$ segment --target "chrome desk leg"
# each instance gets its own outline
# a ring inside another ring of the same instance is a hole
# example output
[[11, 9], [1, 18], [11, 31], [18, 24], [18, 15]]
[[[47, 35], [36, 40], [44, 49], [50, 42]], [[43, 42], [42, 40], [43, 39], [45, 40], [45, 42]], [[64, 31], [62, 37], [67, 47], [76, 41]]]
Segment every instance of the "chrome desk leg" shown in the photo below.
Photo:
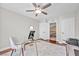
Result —
[[23, 57], [24, 55], [24, 50], [25, 49], [21, 48], [22, 54]]
[[15, 50], [13, 49], [11, 53], [11, 57], [12, 55]]

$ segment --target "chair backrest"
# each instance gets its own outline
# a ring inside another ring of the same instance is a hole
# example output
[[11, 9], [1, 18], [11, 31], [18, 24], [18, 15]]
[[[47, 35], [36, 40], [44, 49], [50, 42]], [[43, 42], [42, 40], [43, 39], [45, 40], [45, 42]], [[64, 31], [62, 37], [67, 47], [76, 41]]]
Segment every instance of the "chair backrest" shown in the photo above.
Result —
[[16, 42], [14, 42], [12, 37], [9, 37], [10, 45], [12, 49], [17, 49], [17, 47], [15, 43]]
[[35, 31], [30, 31], [28, 38], [28, 39], [32, 39], [34, 36]]

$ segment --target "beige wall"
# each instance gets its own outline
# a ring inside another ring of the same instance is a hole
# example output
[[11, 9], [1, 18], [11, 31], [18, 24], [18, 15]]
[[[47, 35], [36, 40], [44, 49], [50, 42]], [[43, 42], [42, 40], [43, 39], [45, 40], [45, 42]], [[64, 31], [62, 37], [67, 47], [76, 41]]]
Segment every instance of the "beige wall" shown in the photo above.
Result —
[[2, 8], [0, 8], [0, 41], [1, 45], [0, 43], [0, 48], [4, 48], [9, 46], [9, 42], [8, 38], [11, 36], [17, 37], [16, 38], [20, 41], [18, 42], [22, 42], [26, 40], [27, 40], [28, 35], [30, 30], [29, 31], [30, 26], [33, 26], [36, 32], [35, 34], [35, 38], [38, 38], [38, 30], [39, 28], [38, 27], [39, 23], [38, 25], [39, 22], [37, 20], [24, 16], [10, 11]]

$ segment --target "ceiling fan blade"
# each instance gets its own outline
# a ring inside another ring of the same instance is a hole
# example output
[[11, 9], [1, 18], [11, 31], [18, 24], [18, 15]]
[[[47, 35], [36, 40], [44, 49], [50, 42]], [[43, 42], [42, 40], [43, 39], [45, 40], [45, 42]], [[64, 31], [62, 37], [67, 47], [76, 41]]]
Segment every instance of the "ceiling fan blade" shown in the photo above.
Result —
[[32, 3], [34, 7], [37, 7], [37, 4], [36, 3]]
[[35, 10], [26, 10], [26, 12], [33, 12]]
[[43, 9], [47, 8], [52, 5], [51, 4], [51, 3], [49, 3], [47, 4], [40, 9]]
[[42, 11], [43, 14], [47, 15], [47, 12]]

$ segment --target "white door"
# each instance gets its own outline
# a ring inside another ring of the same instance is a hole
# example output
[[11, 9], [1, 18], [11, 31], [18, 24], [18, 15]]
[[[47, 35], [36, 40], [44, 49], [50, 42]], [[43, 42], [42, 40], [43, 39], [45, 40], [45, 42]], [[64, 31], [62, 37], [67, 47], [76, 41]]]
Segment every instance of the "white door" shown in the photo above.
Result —
[[39, 37], [43, 39], [49, 39], [49, 23], [40, 23], [39, 28], [39, 34], [40, 36]]
[[67, 19], [61, 20], [61, 39], [63, 40], [67, 40], [69, 38], [73, 38], [75, 35], [74, 30], [75, 32], [74, 28], [75, 30], [74, 24], [75, 26], [74, 22], [75, 24], [74, 19], [75, 18], [71, 18]]

